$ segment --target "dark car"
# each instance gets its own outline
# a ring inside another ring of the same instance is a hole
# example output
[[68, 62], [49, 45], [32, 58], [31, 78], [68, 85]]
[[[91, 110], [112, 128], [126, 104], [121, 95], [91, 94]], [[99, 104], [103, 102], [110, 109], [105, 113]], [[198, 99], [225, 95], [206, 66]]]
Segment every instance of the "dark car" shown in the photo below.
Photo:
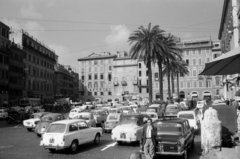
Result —
[[157, 143], [156, 148], [156, 154], [161, 155], [165, 155], [182, 156], [182, 158], [187, 159], [187, 153], [189, 148], [193, 148], [194, 146], [194, 137], [195, 139], [194, 132], [194, 128], [190, 127], [189, 123], [187, 119], [172, 119], [174, 120], [168, 119], [170, 120], [159, 120], [153, 123], [154, 127], [156, 127], [157, 131], [157, 135], [156, 139]]
[[41, 118], [41, 119], [36, 126], [35, 131], [37, 135], [38, 136], [40, 137], [47, 129], [51, 123], [56, 121], [63, 120], [66, 118], [60, 113], [50, 113], [45, 115]]
[[22, 120], [21, 117], [21, 111], [20, 113], [21, 109], [20, 111], [12, 110], [8, 112], [8, 117], [6, 118], [5, 119], [8, 124], [13, 123], [19, 123], [23, 120], [28, 119], [29, 119], [30, 115], [31, 114], [27, 113], [24, 114], [24, 118]]

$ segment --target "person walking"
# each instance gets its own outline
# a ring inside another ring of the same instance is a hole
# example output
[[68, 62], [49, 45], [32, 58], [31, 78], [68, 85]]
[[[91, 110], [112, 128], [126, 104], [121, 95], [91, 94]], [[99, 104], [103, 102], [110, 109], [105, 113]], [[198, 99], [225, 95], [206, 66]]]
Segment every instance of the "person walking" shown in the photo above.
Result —
[[143, 149], [144, 154], [146, 159], [153, 159], [154, 155], [155, 157], [155, 153], [156, 139], [157, 131], [152, 124], [152, 119], [150, 118], [147, 119], [147, 124], [143, 129], [141, 144]]

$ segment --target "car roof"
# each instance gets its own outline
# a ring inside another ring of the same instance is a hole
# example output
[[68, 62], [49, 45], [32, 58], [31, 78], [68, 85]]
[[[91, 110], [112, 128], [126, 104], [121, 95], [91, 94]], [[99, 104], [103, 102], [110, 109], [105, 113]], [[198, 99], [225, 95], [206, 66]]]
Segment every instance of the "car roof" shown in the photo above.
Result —
[[176, 119], [172, 119], [162, 120], [158, 120], [155, 122], [160, 123], [175, 123], [180, 124], [184, 123], [187, 119], [182, 119], [178, 118]]
[[71, 124], [77, 122], [86, 121], [82, 119], [70, 119], [72, 120], [66, 119], [66, 120], [62, 120], [54, 122], [52, 123], [55, 124]]
[[193, 111], [179, 111], [178, 114], [195, 114], [195, 112]]
[[59, 115], [63, 115], [59, 113], [50, 113], [43, 116], [46, 117], [54, 117]]
[[80, 115], [78, 114], [83, 114], [88, 115], [93, 113], [90, 112], [81, 112], [76, 114]]
[[34, 115], [39, 115], [48, 114], [52, 112], [38, 112], [36, 113], [31, 114]]
[[176, 106], [177, 107], [179, 105], [175, 104], [171, 104], [167, 105], [167, 107], [170, 106]]
[[133, 117], [134, 118], [141, 118], [146, 116], [147, 115], [139, 114], [133, 114], [129, 115], [123, 115], [123, 117], [129, 118]]

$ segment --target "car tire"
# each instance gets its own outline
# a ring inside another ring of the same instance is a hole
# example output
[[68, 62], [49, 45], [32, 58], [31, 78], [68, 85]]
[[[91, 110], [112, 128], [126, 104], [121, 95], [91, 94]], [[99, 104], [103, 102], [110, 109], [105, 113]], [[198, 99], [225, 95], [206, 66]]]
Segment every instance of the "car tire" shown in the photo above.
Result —
[[75, 140], [74, 141], [73, 140], [69, 149], [71, 153], [73, 153], [77, 151], [78, 147], [78, 142], [79, 141]]
[[55, 153], [56, 151], [56, 149], [49, 149], [49, 150], [51, 153]]
[[97, 133], [94, 139], [94, 144], [97, 145], [100, 143], [100, 137], [99, 133]]
[[117, 141], [118, 145], [122, 145], [122, 141]]
[[187, 159], [188, 158], [187, 155], [187, 148], [181, 157], [181, 159]]
[[27, 129], [30, 133], [32, 130], [32, 128], [27, 128]]

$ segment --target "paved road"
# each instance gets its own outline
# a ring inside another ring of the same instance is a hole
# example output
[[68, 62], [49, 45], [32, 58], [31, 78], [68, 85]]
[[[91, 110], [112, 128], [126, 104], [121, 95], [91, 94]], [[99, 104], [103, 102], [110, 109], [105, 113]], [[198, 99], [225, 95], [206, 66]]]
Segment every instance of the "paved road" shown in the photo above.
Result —
[[[36, 136], [36, 134], [32, 132], [28, 132], [26, 129], [21, 126], [16, 124], [12, 124], [8, 125], [4, 121], [0, 121], [0, 159], [52, 159], [56, 158], [61, 159], [76, 159], [74, 158], [83, 159], [128, 159], [130, 154], [134, 152], [139, 150], [139, 146], [136, 144], [126, 144], [121, 146], [114, 144], [115, 142], [111, 140], [110, 134], [104, 134], [101, 139], [101, 143], [97, 146], [92, 143], [87, 144], [79, 146], [78, 152], [74, 154], [70, 154], [65, 150], [58, 151], [53, 154], [39, 146], [40, 138]], [[200, 137], [196, 135], [195, 142], [195, 148], [190, 151], [188, 155], [189, 159], [198, 159], [201, 157], [197, 154], [200, 150]], [[178, 157], [161, 157], [161, 159], [174, 159]], [[106, 148], [110, 144], [114, 145], [114, 146]]]

